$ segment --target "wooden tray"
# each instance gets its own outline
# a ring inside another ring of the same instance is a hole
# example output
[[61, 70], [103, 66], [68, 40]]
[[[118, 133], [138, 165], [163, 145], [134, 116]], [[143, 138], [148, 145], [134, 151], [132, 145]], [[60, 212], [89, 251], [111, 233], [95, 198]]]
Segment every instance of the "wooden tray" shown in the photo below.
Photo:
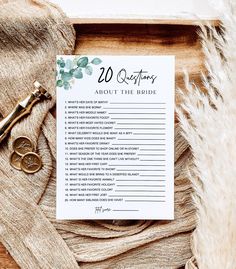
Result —
[[[183, 69], [186, 69], [189, 73], [191, 78], [194, 79], [195, 83], [200, 83], [200, 74], [203, 69], [203, 56], [197, 32], [199, 30], [197, 25], [181, 24], [161, 24], [149, 23], [135, 24], [135, 20], [133, 23], [121, 23], [119, 20], [119, 23], [84, 23], [75, 26], [77, 35], [75, 54], [101, 54], [120, 55], [124, 54], [129, 55], [176, 55], [176, 87], [183, 87]], [[0, 268], [14, 269], [19, 268], [14, 261], [6, 251], [4, 247], [0, 243]], [[180, 102], [177, 95], [176, 102]]]

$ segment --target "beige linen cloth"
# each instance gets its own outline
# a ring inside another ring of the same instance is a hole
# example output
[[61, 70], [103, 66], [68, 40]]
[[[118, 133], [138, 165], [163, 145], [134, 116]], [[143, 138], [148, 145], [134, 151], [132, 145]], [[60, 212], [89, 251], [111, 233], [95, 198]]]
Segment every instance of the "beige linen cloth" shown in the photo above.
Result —
[[[0, 112], [4, 117], [10, 112], [19, 99], [23, 98], [33, 90], [33, 80], [37, 80], [45, 86], [53, 96], [52, 100], [38, 103], [33, 109], [31, 115], [22, 120], [13, 128], [9, 138], [0, 145], [0, 239], [22, 269], [28, 269], [61, 269], [83, 268], [88, 269], [135, 269], [182, 268], [191, 257], [190, 237], [195, 225], [195, 213], [191, 198], [192, 189], [186, 175], [186, 168], [191, 162], [191, 156], [187, 144], [180, 134], [180, 129], [176, 124], [175, 147], [175, 221], [132, 220], [128, 221], [60, 221], [55, 219], [56, 180], [55, 176], [56, 146], [56, 121], [49, 110], [55, 105], [55, 55], [60, 54], [72, 54], [75, 41], [75, 33], [73, 28], [59, 9], [51, 4], [38, 0], [0, 0]], [[15, 170], [10, 166], [9, 159], [14, 139], [23, 134], [31, 138], [42, 157], [43, 167], [38, 173], [31, 175]], [[185, 267], [193, 268], [191, 259]]]

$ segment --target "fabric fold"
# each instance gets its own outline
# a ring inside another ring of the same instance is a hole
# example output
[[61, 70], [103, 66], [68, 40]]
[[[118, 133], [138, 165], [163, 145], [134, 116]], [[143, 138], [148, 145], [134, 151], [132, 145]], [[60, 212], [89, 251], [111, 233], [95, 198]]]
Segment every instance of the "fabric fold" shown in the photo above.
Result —
[[[52, 152], [46, 137], [41, 130], [46, 117], [48, 125], [55, 123], [47, 117], [48, 112], [55, 104], [55, 60], [57, 54], [72, 53], [74, 48], [75, 32], [73, 28], [68, 22], [64, 14], [55, 6], [40, 0], [5, 0], [0, 2], [0, 112], [4, 117], [8, 115], [16, 104], [30, 94], [34, 90], [33, 81], [37, 80], [52, 94], [52, 101], [42, 101], [34, 106], [29, 116], [24, 118], [15, 125], [6, 141], [1, 144], [0, 153], [0, 237], [2, 242], [9, 251], [21, 268], [31, 269], [44, 268], [70, 269], [79, 267], [71, 251], [37, 204], [43, 195], [50, 179], [53, 169], [53, 161]], [[30, 175], [12, 168], [9, 160], [13, 141], [20, 136], [26, 136], [31, 139], [37, 152], [42, 158], [43, 166], [41, 170], [35, 174]]]

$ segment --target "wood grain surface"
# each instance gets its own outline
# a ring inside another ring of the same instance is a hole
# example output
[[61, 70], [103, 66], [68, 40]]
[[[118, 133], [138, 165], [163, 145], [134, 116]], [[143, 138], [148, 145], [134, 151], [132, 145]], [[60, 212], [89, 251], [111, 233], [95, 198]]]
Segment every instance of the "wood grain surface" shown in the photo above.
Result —
[[71, 17], [69, 21], [73, 24], [126, 24], [152, 24], [159, 25], [157, 24], [164, 25], [195, 25], [195, 26], [199, 25], [199, 23], [208, 25], [209, 24], [214, 26], [218, 26], [220, 24], [220, 20], [216, 18], [212, 19], [198, 20], [200, 19], [185, 19], [181, 18], [165, 17], [164, 18], [160, 16], [159, 18], [148, 18], [144, 19], [138, 18], [89, 18], [76, 18]]
[[[204, 70], [203, 66], [204, 60], [197, 32], [199, 30], [197, 26], [191, 25], [169, 25], [121, 24], [82, 24], [76, 26], [77, 37], [77, 41], [75, 53], [80, 54], [123, 55], [159, 55], [163, 54], [176, 56], [176, 87], [184, 87], [183, 80], [183, 70], [186, 69], [195, 83], [200, 85], [200, 73]], [[4, 247], [0, 243], [0, 269], [14, 269], [19, 268], [11, 257], [6, 251]], [[176, 102], [179, 103], [181, 101], [176, 94]]]

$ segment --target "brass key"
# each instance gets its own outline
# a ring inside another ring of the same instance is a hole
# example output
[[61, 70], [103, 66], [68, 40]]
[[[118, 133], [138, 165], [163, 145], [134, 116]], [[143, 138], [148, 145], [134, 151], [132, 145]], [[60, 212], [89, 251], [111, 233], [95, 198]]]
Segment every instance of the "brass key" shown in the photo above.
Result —
[[35, 81], [34, 84], [35, 90], [24, 99], [17, 104], [9, 115], [5, 117], [1, 122], [0, 120], [0, 143], [2, 142], [9, 133], [12, 128], [16, 122], [23, 118], [25, 116], [29, 114], [30, 114], [32, 107], [38, 102], [44, 99], [51, 99], [51, 96], [43, 87], [38, 81]]

